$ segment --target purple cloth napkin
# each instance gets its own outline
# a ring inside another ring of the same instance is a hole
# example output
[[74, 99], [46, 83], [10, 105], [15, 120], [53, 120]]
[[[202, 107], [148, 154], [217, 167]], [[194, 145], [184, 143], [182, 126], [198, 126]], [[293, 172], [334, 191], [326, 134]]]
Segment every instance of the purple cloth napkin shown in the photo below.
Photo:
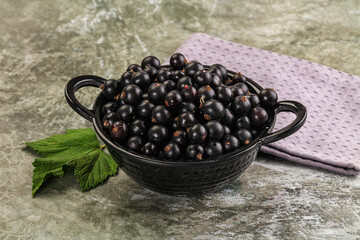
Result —
[[[205, 64], [210, 65], [219, 62], [229, 69], [243, 74], [259, 83], [263, 88], [274, 88], [277, 92], [280, 100], [294, 100], [303, 103], [308, 111], [308, 118], [303, 127], [296, 133], [282, 140], [262, 147], [260, 151], [295, 162], [318, 167], [345, 174], [352, 175], [359, 174], [360, 168], [360, 77], [341, 72], [322, 65], [304, 60], [230, 42], [199, 33], [194, 33], [175, 51], [183, 53], [189, 60], [198, 60]], [[291, 122], [295, 117], [289, 113], [280, 113], [277, 119], [275, 130], [285, 126]]]

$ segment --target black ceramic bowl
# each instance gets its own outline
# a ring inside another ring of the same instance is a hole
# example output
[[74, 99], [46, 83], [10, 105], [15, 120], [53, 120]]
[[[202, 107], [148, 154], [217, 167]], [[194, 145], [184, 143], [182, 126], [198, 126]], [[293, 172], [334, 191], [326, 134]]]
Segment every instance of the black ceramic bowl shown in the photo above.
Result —
[[[256, 139], [249, 144], [229, 153], [221, 155], [215, 158], [211, 158], [196, 162], [171, 162], [159, 160], [155, 158], [133, 152], [111, 141], [107, 133], [102, 130], [101, 119], [101, 111], [102, 107], [108, 100], [101, 94], [96, 98], [92, 110], [85, 108], [75, 97], [75, 92], [79, 89], [86, 86], [98, 87], [107, 80], [97, 76], [85, 75], [73, 78], [67, 84], [65, 88], [65, 94], [67, 101], [74, 111], [93, 123], [93, 127], [97, 135], [105, 144], [111, 155], [118, 163], [121, 169], [131, 178], [141, 185], [149, 189], [162, 193], [172, 195], [188, 195], [201, 194], [219, 190], [235, 180], [238, 176], [246, 170], [256, 157], [259, 150], [262, 145], [282, 139], [294, 133], [301, 128], [306, 119], [306, 109], [301, 103], [293, 101], [280, 101], [276, 105], [269, 113], [269, 119], [268, 123], [262, 130]], [[283, 129], [270, 133], [275, 123], [276, 115], [280, 112], [291, 112], [296, 115], [296, 119]], [[263, 88], [249, 78], [247, 84], [251, 92], [258, 93]], [[228, 71], [230, 78], [235, 74], [233, 71]]]

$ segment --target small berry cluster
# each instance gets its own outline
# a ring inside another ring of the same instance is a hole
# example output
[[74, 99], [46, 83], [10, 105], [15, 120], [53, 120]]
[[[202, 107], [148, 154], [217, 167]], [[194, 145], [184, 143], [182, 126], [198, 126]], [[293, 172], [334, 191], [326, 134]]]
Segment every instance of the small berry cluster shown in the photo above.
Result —
[[119, 80], [108, 79], [101, 87], [103, 95], [110, 100], [102, 108], [102, 119], [103, 130], [109, 134], [112, 140], [129, 149], [143, 154], [171, 161], [182, 161], [201, 160], [205, 158], [215, 157], [223, 153], [230, 152], [250, 143], [268, 121], [268, 109], [272, 108], [277, 102], [277, 93], [272, 89], [263, 89], [258, 95], [249, 91], [246, 77], [240, 73], [229, 76], [227, 70], [222, 64], [215, 64], [206, 69], [199, 61], [187, 61], [182, 53], [174, 53], [170, 59], [170, 66], [161, 66], [158, 58], [151, 56], [144, 58], [141, 65], [131, 64]]

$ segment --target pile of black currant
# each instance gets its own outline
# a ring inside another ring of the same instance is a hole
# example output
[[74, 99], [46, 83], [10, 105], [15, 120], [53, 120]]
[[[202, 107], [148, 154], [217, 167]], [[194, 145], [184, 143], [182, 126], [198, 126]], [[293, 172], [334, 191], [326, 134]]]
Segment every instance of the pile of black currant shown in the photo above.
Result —
[[102, 122], [103, 130], [108, 133], [112, 140], [130, 150], [160, 159], [172, 161], [196, 161], [217, 156], [224, 153], [230, 152], [250, 143], [268, 121], [268, 110], [274, 107], [277, 102], [277, 93], [272, 89], [263, 89], [258, 95], [249, 91], [246, 77], [240, 73], [234, 75], [228, 74], [227, 70], [222, 64], [215, 64], [206, 69], [199, 61], [189, 61], [180, 53], [174, 53], [170, 59], [170, 66], [161, 66], [158, 58], [151, 56], [144, 58], [141, 65], [131, 64], [119, 80], [109, 79], [101, 86], [103, 95], [110, 101], [102, 106]]

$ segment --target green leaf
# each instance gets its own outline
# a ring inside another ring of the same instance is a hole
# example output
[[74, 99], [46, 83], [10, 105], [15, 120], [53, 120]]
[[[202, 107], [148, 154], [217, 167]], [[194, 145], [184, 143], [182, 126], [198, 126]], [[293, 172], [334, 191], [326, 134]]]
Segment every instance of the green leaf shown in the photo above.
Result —
[[32, 194], [34, 195], [48, 178], [55, 176], [62, 177], [68, 167], [74, 167], [74, 172], [81, 187], [82, 191], [86, 191], [95, 187], [107, 179], [108, 177], [116, 174], [118, 169], [118, 165], [111, 156], [103, 151], [104, 146], [100, 146], [96, 135], [92, 129], [88, 128], [89, 129], [69, 129], [66, 134], [58, 135], [54, 135], [48, 138], [32, 142], [24, 143], [39, 153], [42, 158], [36, 158], [33, 164], [35, 168], [33, 172], [33, 181]]

